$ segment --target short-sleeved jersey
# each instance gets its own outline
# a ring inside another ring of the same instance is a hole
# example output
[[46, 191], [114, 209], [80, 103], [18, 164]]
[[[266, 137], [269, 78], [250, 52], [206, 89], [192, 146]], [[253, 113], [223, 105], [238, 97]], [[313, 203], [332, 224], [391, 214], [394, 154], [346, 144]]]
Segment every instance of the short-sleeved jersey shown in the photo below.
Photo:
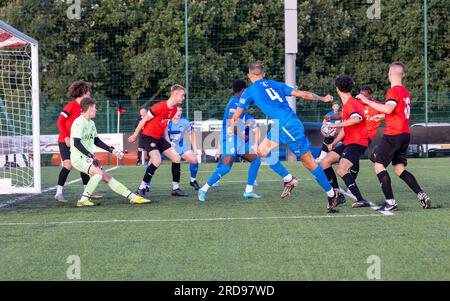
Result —
[[59, 133], [58, 142], [64, 142], [66, 137], [70, 137], [71, 132], [71, 127], [75, 119], [79, 117], [81, 114], [81, 107], [79, 103], [75, 100], [72, 100], [72, 101], [65, 105], [62, 111], [58, 120], [58, 125]]
[[239, 104], [239, 107], [245, 109], [254, 104], [265, 114], [271, 119], [277, 122], [282, 126], [291, 118], [296, 116], [290, 107], [285, 97], [291, 95], [294, 88], [283, 83], [272, 80], [261, 79], [255, 82], [245, 90], [241, 97]]
[[[382, 113], [368, 105], [364, 105], [364, 112], [368, 134], [369, 138], [372, 142], [375, 137], [378, 131], [378, 129], [381, 123], [381, 120], [374, 120], [374, 116]], [[376, 103], [381, 103], [377, 101], [377, 100], [370, 98], [370, 100]]]
[[153, 118], [146, 123], [142, 131], [142, 134], [152, 137], [156, 139], [161, 139], [168, 124], [171, 119], [173, 118], [177, 111], [177, 107], [175, 106], [168, 108], [167, 101], [163, 101], [154, 105], [149, 109], [148, 114]]
[[409, 123], [410, 115], [410, 107], [411, 103], [410, 99], [410, 95], [407, 89], [403, 85], [399, 85], [393, 87], [387, 91], [385, 102], [387, 104], [391, 103], [395, 103], [396, 105], [395, 109], [391, 113], [385, 115], [385, 122], [386, 126], [384, 132], [385, 135], [399, 135], [403, 133], [410, 133]]
[[170, 121], [168, 125], [168, 134], [171, 142], [175, 143], [175, 145], [182, 146], [184, 145], [184, 138], [186, 133], [192, 130], [192, 123], [187, 119], [183, 117], [179, 119], [177, 123], [174, 122], [174, 120]]
[[[327, 121], [330, 123], [336, 124], [342, 122], [342, 119], [331, 119]], [[329, 112], [325, 115], [328, 116], [333, 116], [333, 115], [341, 113], [341, 111], [340, 110], [336, 112], [332, 110], [332, 111]]]
[[366, 119], [364, 117], [364, 108], [363, 104], [360, 100], [350, 97], [347, 101], [343, 106], [342, 110], [343, 116], [343, 122], [355, 116], [361, 119], [359, 123], [349, 126], [343, 128], [345, 136], [344, 139], [344, 145], [356, 144], [368, 147], [368, 135], [366, 123]]
[[95, 124], [93, 120], [88, 120], [83, 116], [79, 116], [73, 123], [71, 129], [70, 144], [70, 148], [71, 154], [79, 155], [84, 156], [74, 145], [74, 139], [77, 138], [81, 139], [82, 144], [90, 153], [94, 153], [94, 139], [98, 136]]
[[[226, 123], [232, 118], [236, 111], [238, 107], [239, 103], [239, 99], [236, 95], [229, 100], [223, 116], [222, 127], [223, 130], [221, 134], [225, 140], [226, 128], [230, 125]], [[256, 127], [256, 122], [252, 115], [251, 115], [246, 112], [244, 112], [240, 117], [236, 126], [238, 131], [245, 132], [245, 136], [249, 134], [248, 129]]]

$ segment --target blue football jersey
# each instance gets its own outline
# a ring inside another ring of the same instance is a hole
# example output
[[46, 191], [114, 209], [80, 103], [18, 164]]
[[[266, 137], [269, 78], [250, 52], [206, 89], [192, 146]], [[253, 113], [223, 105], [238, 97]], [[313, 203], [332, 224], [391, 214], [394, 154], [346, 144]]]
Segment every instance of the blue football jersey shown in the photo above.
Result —
[[[230, 99], [230, 100], [225, 110], [223, 117], [222, 130], [223, 136], [225, 136], [227, 125], [227, 120], [231, 119], [232, 117], [235, 113], [238, 107], [239, 103], [239, 98], [235, 96]], [[248, 131], [249, 127], [252, 128], [256, 126], [256, 122], [252, 115], [251, 115], [246, 112], [244, 112], [240, 117], [240, 119], [236, 125], [238, 130], [242, 132], [246, 130], [245, 135], [248, 135]]]
[[255, 82], [245, 90], [239, 102], [239, 107], [245, 109], [254, 104], [266, 115], [271, 119], [275, 121], [279, 121], [280, 125], [283, 125], [287, 120], [296, 115], [295, 114], [290, 107], [286, 99], [292, 92], [294, 88], [283, 83], [272, 80], [262, 79]]
[[[342, 122], [342, 119], [331, 119], [327, 122], [335, 124], [338, 123]], [[335, 113], [333, 110], [331, 111], [326, 114], [327, 116], [331, 116], [338, 113], [341, 113], [340, 109], [338, 112]]]
[[168, 125], [168, 132], [170, 140], [174, 143], [179, 146], [183, 146], [183, 140], [186, 133], [188, 131], [192, 130], [192, 126], [191, 122], [187, 119], [183, 117], [176, 123], [171, 120]]

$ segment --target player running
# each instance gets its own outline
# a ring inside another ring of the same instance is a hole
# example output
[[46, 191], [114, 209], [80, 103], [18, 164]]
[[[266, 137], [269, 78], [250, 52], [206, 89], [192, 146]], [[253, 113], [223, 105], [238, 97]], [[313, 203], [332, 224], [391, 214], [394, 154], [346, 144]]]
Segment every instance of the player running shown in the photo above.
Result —
[[253, 140], [257, 146], [259, 142], [259, 128], [254, 118], [249, 114], [245, 113], [240, 116], [237, 126], [233, 132], [229, 133], [226, 130], [230, 123], [230, 121], [238, 108], [239, 100], [243, 93], [246, 87], [245, 81], [237, 79], [233, 81], [233, 89], [234, 95], [228, 103], [223, 116], [222, 131], [221, 155], [219, 159], [220, 160], [216, 170], [204, 185], [198, 192], [198, 199], [202, 202], [206, 200], [206, 194], [210, 187], [215, 184], [230, 171], [237, 155], [247, 161], [251, 162], [248, 173], [248, 179], [246, 188], [243, 194], [244, 199], [254, 198], [258, 199], [262, 197], [253, 192], [253, 188], [261, 162], [260, 158], [253, 152], [252, 154], [249, 139], [249, 129], [253, 133], [255, 138]]
[[[59, 174], [56, 193], [54, 197], [57, 201], [65, 203], [67, 201], [64, 196], [63, 189], [68, 176], [73, 166], [72, 166], [70, 158], [70, 141], [71, 127], [75, 119], [79, 117], [81, 113], [81, 108], [80, 103], [83, 98], [90, 97], [90, 85], [84, 81], [75, 81], [70, 86], [68, 90], [68, 97], [74, 98], [72, 101], [65, 105], [57, 121], [57, 125], [59, 132], [58, 142], [61, 158], [63, 162], [63, 166]], [[86, 186], [90, 178], [88, 174], [81, 172], [80, 173], [83, 185]], [[99, 199], [103, 197], [96, 195], [92, 195], [91, 199]]]
[[[353, 208], [370, 206], [370, 203], [363, 198], [353, 176], [350, 172], [351, 167], [359, 162], [360, 156], [364, 154], [368, 146], [368, 134], [366, 122], [364, 115], [364, 107], [360, 100], [353, 98], [351, 94], [354, 84], [353, 79], [346, 75], [341, 75], [335, 80], [336, 90], [343, 103], [342, 116], [343, 122], [329, 125], [330, 128], [344, 128], [339, 133], [336, 138], [328, 147], [330, 151], [321, 161], [320, 164], [324, 170], [327, 177], [334, 189], [339, 190], [337, 178], [332, 166], [334, 163], [339, 163], [337, 170], [338, 175], [343, 179], [347, 187], [352, 193], [356, 197], [357, 201], [352, 206]], [[343, 144], [336, 146], [343, 139]]]
[[401, 178], [417, 195], [424, 209], [430, 208], [431, 200], [428, 196], [422, 189], [413, 175], [406, 170], [407, 160], [407, 150], [410, 139], [410, 130], [409, 125], [411, 98], [407, 89], [403, 86], [402, 81], [405, 74], [405, 66], [400, 62], [390, 63], [388, 77], [392, 87], [387, 91], [384, 104], [375, 103], [362, 94], [356, 96], [372, 108], [380, 112], [385, 114], [385, 121], [386, 125], [383, 136], [370, 159], [374, 162], [374, 169], [380, 183], [386, 199], [385, 204], [378, 210], [385, 211], [397, 210], [398, 206], [394, 198], [391, 184], [391, 180], [386, 168], [391, 162], [394, 166], [395, 174]]
[[[189, 167], [190, 169], [190, 176], [191, 174], [190, 184], [195, 190], [199, 190], [200, 187], [196, 179], [197, 174], [199, 166], [197, 155], [197, 148], [195, 132], [193, 129], [192, 124], [187, 118], [181, 117], [182, 113], [182, 107], [177, 107], [177, 112], [166, 128], [165, 135], [166, 140], [170, 142], [172, 146], [175, 150], [181, 157], [183, 159], [190, 163]], [[188, 135], [189, 137], [188, 141], [190, 145], [184, 142], [185, 135]]]
[[154, 174], [161, 163], [161, 153], [172, 161], [172, 196], [187, 196], [187, 194], [181, 190], [179, 185], [181, 173], [180, 168], [181, 156], [172, 148], [170, 143], [163, 137], [167, 126], [170, 120], [174, 117], [177, 112], [177, 106], [181, 106], [185, 97], [185, 88], [180, 85], [176, 84], [171, 87], [171, 93], [168, 100], [159, 102], [151, 107], [136, 128], [133, 134], [127, 140], [133, 144], [142, 128], [142, 136], [143, 144], [150, 157], [149, 165], [146, 170], [144, 177], [138, 189], [138, 193], [142, 196], [144, 196]]
[[[315, 162], [310, 150], [310, 143], [304, 133], [304, 128], [302, 123], [289, 106], [285, 96], [290, 96], [301, 97], [305, 99], [327, 102], [331, 102], [334, 98], [330, 95], [322, 97], [310, 92], [297, 90], [283, 83], [271, 80], [266, 80], [262, 64], [257, 63], [252, 63], [249, 68], [248, 77], [252, 83], [244, 92], [240, 100], [239, 106], [232, 118], [232, 126], [230, 132], [246, 108], [254, 104], [271, 119], [275, 122], [275, 126], [271, 130], [259, 146], [258, 151], [261, 156], [265, 157], [274, 149], [278, 146], [278, 142], [286, 144], [295, 155], [300, 157], [303, 164], [314, 176], [316, 180], [326, 193], [328, 197], [328, 206], [329, 210], [333, 210], [337, 205], [339, 195], [339, 191], [333, 189], [327, 179], [322, 168]], [[284, 190], [281, 196], [283, 198], [289, 196], [291, 192], [298, 184], [298, 179], [290, 174], [284, 167], [277, 158], [268, 160], [265, 158], [271, 168], [284, 179]]]
[[77, 203], [77, 207], [94, 206], [95, 204], [90, 201], [92, 195], [101, 180], [102, 180], [115, 192], [129, 199], [131, 204], [139, 204], [150, 203], [150, 200], [142, 198], [141, 196], [136, 195], [129, 190], [122, 184], [116, 180], [109, 174], [100, 168], [97, 160], [94, 155], [94, 145], [107, 151], [113, 154], [119, 159], [123, 159], [124, 153], [120, 150], [107, 145], [99, 139], [93, 118], [96, 116], [96, 100], [89, 98], [84, 98], [80, 103], [82, 114], [73, 123], [71, 129], [70, 146], [70, 157], [73, 167], [81, 172], [90, 175], [91, 177], [85, 188], [81, 198]]

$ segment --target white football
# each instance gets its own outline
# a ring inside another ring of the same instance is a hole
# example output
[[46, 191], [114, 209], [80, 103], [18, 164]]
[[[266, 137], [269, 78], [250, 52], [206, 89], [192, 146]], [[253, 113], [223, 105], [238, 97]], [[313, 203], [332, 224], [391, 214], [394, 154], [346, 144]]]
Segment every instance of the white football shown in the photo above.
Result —
[[328, 126], [332, 123], [326, 123], [321, 126], [321, 132], [324, 137], [334, 137], [336, 134], [336, 128], [331, 128]]

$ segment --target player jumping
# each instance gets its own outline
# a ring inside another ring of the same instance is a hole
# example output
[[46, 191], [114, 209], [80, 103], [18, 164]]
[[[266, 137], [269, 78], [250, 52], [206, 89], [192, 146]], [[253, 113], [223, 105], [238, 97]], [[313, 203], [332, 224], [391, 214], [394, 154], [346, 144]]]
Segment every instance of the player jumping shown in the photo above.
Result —
[[398, 206], [394, 198], [391, 184], [391, 180], [386, 168], [391, 162], [394, 166], [395, 174], [401, 178], [417, 195], [424, 209], [430, 208], [431, 200], [419, 185], [415, 177], [411, 173], [406, 170], [407, 160], [407, 151], [410, 139], [410, 130], [409, 125], [411, 98], [407, 89], [403, 86], [402, 81], [405, 74], [405, 70], [404, 65], [400, 62], [395, 62], [389, 65], [388, 77], [392, 88], [387, 91], [385, 99], [385, 104], [380, 104], [372, 101], [362, 94], [356, 96], [366, 104], [378, 111], [385, 114], [385, 121], [386, 125], [383, 136], [370, 159], [374, 162], [374, 169], [377, 176], [386, 199], [385, 204], [378, 210], [389, 211], [396, 210]]
[[77, 203], [77, 207], [93, 206], [96, 205], [89, 200], [101, 180], [102, 180], [115, 192], [129, 199], [131, 204], [141, 204], [148, 203], [151, 201], [134, 194], [122, 184], [116, 180], [108, 173], [102, 170], [99, 166], [98, 161], [94, 155], [94, 145], [107, 151], [113, 154], [119, 159], [123, 159], [124, 153], [120, 150], [107, 145], [99, 139], [93, 118], [96, 116], [96, 100], [89, 98], [84, 98], [80, 103], [82, 114], [73, 123], [71, 129], [70, 145], [71, 145], [70, 151], [71, 153], [70, 157], [73, 167], [82, 172], [91, 176], [85, 188], [81, 198]]
[[246, 188], [242, 198], [246, 199], [253, 198], [257, 199], [262, 198], [254, 192], [253, 188], [261, 162], [260, 158], [254, 153], [250, 152], [249, 136], [245, 134], [246, 128], [251, 129], [256, 139], [253, 140], [257, 147], [259, 139], [259, 129], [253, 117], [249, 114], [245, 113], [240, 116], [238, 125], [233, 132], [227, 133], [226, 129], [230, 124], [230, 120], [233, 116], [238, 108], [239, 100], [246, 87], [245, 81], [237, 79], [233, 81], [233, 88], [234, 96], [230, 100], [224, 112], [222, 127], [222, 141], [221, 146], [222, 152], [219, 159], [220, 161], [215, 172], [211, 176], [205, 185], [198, 191], [198, 199], [202, 202], [206, 200], [206, 194], [210, 187], [215, 184], [230, 171], [237, 155], [241, 157], [247, 161], [251, 162], [248, 173], [248, 179]]
[[[190, 184], [195, 190], [199, 190], [200, 187], [196, 179], [197, 174], [199, 166], [197, 155], [197, 148], [195, 132], [193, 129], [192, 124], [187, 118], [181, 117], [182, 113], [182, 108], [183, 107], [179, 106], [177, 112], [173, 118], [169, 123], [166, 129], [165, 133], [165, 137], [172, 145], [175, 150], [181, 157], [183, 159], [190, 163], [190, 173], [191, 175]], [[184, 142], [185, 135], [189, 135], [188, 141], [190, 145]]]
[[172, 196], [187, 196], [187, 194], [181, 190], [179, 185], [181, 173], [181, 168], [180, 164], [181, 158], [177, 152], [172, 148], [170, 143], [163, 137], [166, 128], [170, 120], [174, 117], [177, 112], [177, 106], [181, 106], [185, 97], [185, 88], [180, 85], [176, 84], [171, 87], [171, 93], [168, 100], [159, 102], [151, 107], [136, 128], [133, 134], [127, 140], [133, 144], [142, 128], [142, 136], [143, 144], [150, 157], [149, 165], [146, 170], [143, 180], [138, 188], [138, 192], [141, 196], [145, 195], [147, 188], [154, 174], [161, 163], [161, 154], [164, 154], [168, 159], [172, 161]]
[[[239, 106], [232, 118], [233, 127], [246, 108], [254, 104], [271, 119], [275, 122], [275, 127], [272, 128], [268, 135], [260, 145], [258, 151], [263, 157], [267, 156], [270, 152], [278, 146], [278, 142], [286, 144], [295, 155], [300, 157], [303, 164], [314, 176], [318, 183], [326, 193], [328, 197], [328, 206], [329, 210], [333, 210], [337, 205], [340, 192], [332, 188], [322, 168], [315, 162], [310, 150], [310, 143], [305, 135], [303, 125], [299, 119], [290, 107], [285, 96], [291, 96], [300, 97], [309, 100], [313, 100], [327, 102], [333, 101], [333, 97], [329, 95], [322, 97], [310, 92], [297, 90], [283, 83], [271, 80], [264, 79], [265, 75], [262, 64], [256, 63], [252, 63], [249, 68], [248, 77], [252, 83], [244, 92], [240, 100]], [[287, 197], [298, 184], [298, 179], [290, 174], [284, 167], [277, 158], [268, 161], [271, 170], [272, 169], [284, 179], [284, 190], [280, 197]]]

